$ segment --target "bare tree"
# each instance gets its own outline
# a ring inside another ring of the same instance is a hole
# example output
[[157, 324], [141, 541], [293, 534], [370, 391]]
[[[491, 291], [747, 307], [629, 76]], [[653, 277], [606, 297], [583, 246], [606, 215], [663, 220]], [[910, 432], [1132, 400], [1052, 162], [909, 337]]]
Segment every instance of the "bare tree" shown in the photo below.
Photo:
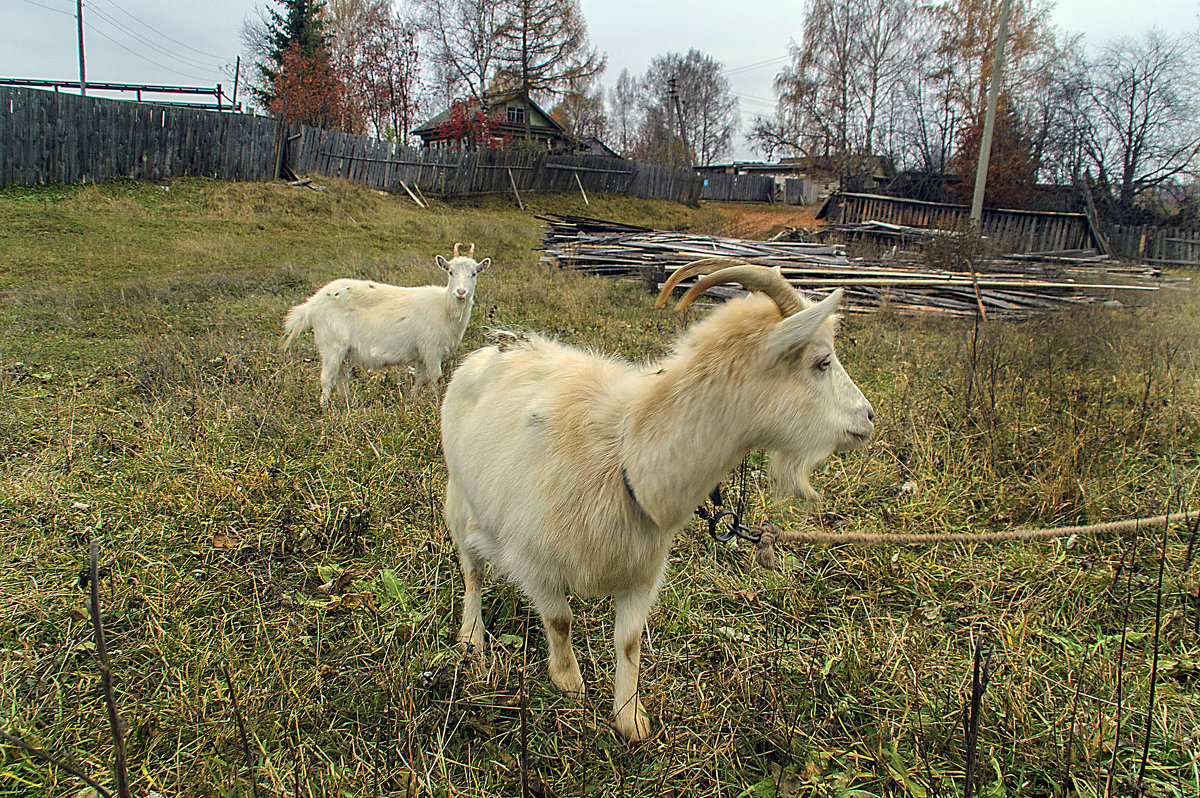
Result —
[[897, 115], [900, 143], [898, 164], [930, 174], [943, 173], [954, 154], [954, 148], [961, 128], [970, 118], [968, 111], [957, 99], [956, 80], [957, 57], [951, 51], [937, 46], [940, 27], [931, 13], [924, 11], [915, 15], [907, 50], [909, 67], [902, 76], [899, 85], [902, 95]]
[[[643, 82], [646, 101], [646, 115], [639, 137], [642, 141], [642, 149], [649, 151], [656, 149], [651, 143], [662, 136], [653, 130], [655, 125], [669, 127], [672, 117], [676, 120], [676, 130], [664, 130], [667, 141], [672, 141], [677, 135], [686, 158], [700, 164], [708, 164], [728, 155], [738, 123], [738, 101], [732, 92], [728, 79], [722, 74], [723, 64], [693, 48], [684, 56], [673, 53], [657, 57], [652, 60]], [[676, 95], [669, 94], [673, 79]], [[672, 150], [668, 148], [665, 154], [669, 158]]]
[[791, 47], [792, 63], [776, 76], [777, 110], [775, 116], [757, 121], [750, 136], [759, 148], [772, 152], [791, 150], [798, 153], [826, 156], [844, 176], [856, 171], [858, 156], [876, 153], [889, 147], [897, 129], [893, 116], [899, 103], [902, 74], [911, 67], [906, 52], [915, 8], [911, 0], [809, 0], [801, 45]]
[[1183, 36], [1169, 36], [1153, 30], [1140, 40], [1121, 39], [1107, 46], [1089, 66], [1089, 80], [1084, 99], [1089, 126], [1085, 134], [1084, 151], [1102, 186], [1110, 186], [1118, 208], [1129, 209], [1147, 192], [1181, 176], [1196, 166], [1200, 149], [1200, 102], [1195, 45]]
[[628, 156], [634, 148], [645, 102], [641, 83], [629, 73], [628, 69], [623, 69], [615, 85], [608, 94], [608, 130], [613, 139], [612, 143], [620, 154]]
[[594, 80], [582, 78], [572, 82], [571, 88], [564, 92], [560, 101], [551, 111], [551, 117], [563, 127], [569, 135], [579, 139], [595, 138], [604, 140], [608, 127], [603, 88], [595, 84]]
[[430, 42], [429, 56], [447, 99], [462, 91], [477, 99], [482, 99], [494, 76], [497, 64], [497, 34], [506, 17], [507, 6], [490, 0], [419, 0], [421, 12], [420, 23]]
[[[505, 0], [505, 17], [497, 31], [498, 45], [497, 56], [500, 63], [498, 82], [502, 85], [518, 89], [527, 102], [533, 96], [562, 96], [601, 72], [605, 66], [605, 59], [591, 49], [588, 42], [586, 24], [576, 0]], [[528, 106], [525, 113], [526, 139], [530, 138], [532, 114]]]

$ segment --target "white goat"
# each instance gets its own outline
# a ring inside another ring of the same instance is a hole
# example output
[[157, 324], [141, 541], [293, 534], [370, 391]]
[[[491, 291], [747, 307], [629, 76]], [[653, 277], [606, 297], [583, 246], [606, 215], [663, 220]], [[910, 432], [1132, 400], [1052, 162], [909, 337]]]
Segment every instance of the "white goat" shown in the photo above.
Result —
[[352, 367], [378, 369], [402, 364], [415, 366], [414, 393], [441, 377], [443, 360], [460, 345], [471, 314], [477, 275], [491, 265], [490, 257], [476, 263], [472, 243], [467, 256], [459, 255], [460, 244], [456, 243], [451, 261], [435, 255], [436, 263], [449, 273], [447, 286], [400, 287], [368, 281], [341, 278], [328, 283], [303, 303], [292, 307], [286, 316], [284, 346], [290, 346], [303, 331], [311, 327], [322, 362], [322, 407], [327, 407], [335, 386], [344, 390]]
[[733, 263], [701, 280], [679, 301], [678, 310], [710, 286], [734, 281], [761, 293], [728, 302], [684, 334], [671, 355], [656, 365], [639, 367], [589, 353], [537, 336], [521, 336], [470, 354], [452, 376], [442, 407], [442, 439], [449, 474], [444, 513], [458, 550], [465, 583], [460, 641], [478, 653], [484, 645], [480, 595], [485, 561], [522, 588], [540, 614], [549, 639], [549, 677], [565, 692], [580, 694], [585, 688], [571, 642], [572, 615], [564, 589], [586, 596], [615, 597], [615, 647], [614, 726], [626, 739], [639, 740], [648, 736], [651, 724], [637, 696], [641, 632], [663, 582], [666, 559], [673, 536], [719, 480], [750, 450], [767, 449], [779, 488], [813, 499], [809, 470], [833, 452], [861, 447], [873, 432], [873, 409], [836, 359], [833, 343], [840, 289], [815, 305], [800, 295], [774, 270], [719, 258], [697, 262], [676, 272], [660, 294], [659, 306], [681, 279]]

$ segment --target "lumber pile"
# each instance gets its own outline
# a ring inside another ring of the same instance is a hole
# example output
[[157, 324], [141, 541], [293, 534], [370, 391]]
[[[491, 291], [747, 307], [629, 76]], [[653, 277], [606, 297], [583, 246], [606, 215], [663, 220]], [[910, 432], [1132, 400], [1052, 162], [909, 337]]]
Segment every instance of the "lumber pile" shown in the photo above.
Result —
[[[1145, 267], [1124, 267], [1096, 254], [1077, 250], [995, 258], [974, 264], [963, 263], [961, 271], [929, 268], [918, 253], [894, 251], [874, 261], [848, 258], [840, 245], [789, 240], [753, 241], [657, 230], [577, 216], [551, 215], [538, 218], [546, 223], [542, 244], [543, 262], [608, 276], [647, 279], [662, 283], [675, 268], [698, 259], [719, 256], [736, 258], [767, 266], [779, 266], [787, 279], [798, 289], [818, 293], [838, 287], [846, 288], [846, 309], [852, 312], [873, 312], [885, 307], [900, 313], [939, 313], [944, 315], [1018, 317], [1073, 308], [1100, 302], [1123, 305], [1142, 292], [1158, 290], [1166, 279], [1156, 270]], [[712, 293], [728, 297], [738, 291], [725, 285]]]

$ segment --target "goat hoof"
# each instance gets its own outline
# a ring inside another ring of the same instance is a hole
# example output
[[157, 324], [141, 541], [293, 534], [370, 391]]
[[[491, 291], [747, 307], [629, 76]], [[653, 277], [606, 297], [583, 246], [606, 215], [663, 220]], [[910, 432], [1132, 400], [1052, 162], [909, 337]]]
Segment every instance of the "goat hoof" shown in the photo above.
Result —
[[457, 646], [465, 657], [481, 660], [484, 653], [484, 645], [482, 635], [475, 639], [460, 636]]
[[650, 717], [638, 700], [635, 707], [626, 709], [615, 717], [613, 724], [618, 733], [630, 742], [639, 742], [649, 738], [651, 731]]
[[573, 672], [563, 673], [550, 672], [550, 676], [553, 683], [563, 692], [575, 698], [581, 699], [584, 697], [586, 689], [584, 681], [577, 666]]

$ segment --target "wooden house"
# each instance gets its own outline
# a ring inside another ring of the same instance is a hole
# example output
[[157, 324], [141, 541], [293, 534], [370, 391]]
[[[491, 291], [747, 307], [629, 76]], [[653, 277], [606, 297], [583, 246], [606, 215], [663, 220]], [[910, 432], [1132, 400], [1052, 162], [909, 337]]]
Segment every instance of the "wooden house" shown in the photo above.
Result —
[[[473, 115], [483, 112], [499, 122], [492, 130], [492, 142], [474, 142], [475, 145], [502, 146], [509, 142], [524, 142], [527, 130], [526, 115], [529, 114], [528, 132], [533, 146], [554, 153], [573, 152], [576, 148], [576, 141], [535, 102], [526, 100], [520, 92], [508, 92], [485, 97], [482, 103], [477, 97], [465, 101], [467, 114]], [[412, 134], [420, 136], [423, 146], [433, 148], [458, 148], [469, 145], [451, 123], [457, 111], [453, 106], [444, 110], [413, 130]]]

